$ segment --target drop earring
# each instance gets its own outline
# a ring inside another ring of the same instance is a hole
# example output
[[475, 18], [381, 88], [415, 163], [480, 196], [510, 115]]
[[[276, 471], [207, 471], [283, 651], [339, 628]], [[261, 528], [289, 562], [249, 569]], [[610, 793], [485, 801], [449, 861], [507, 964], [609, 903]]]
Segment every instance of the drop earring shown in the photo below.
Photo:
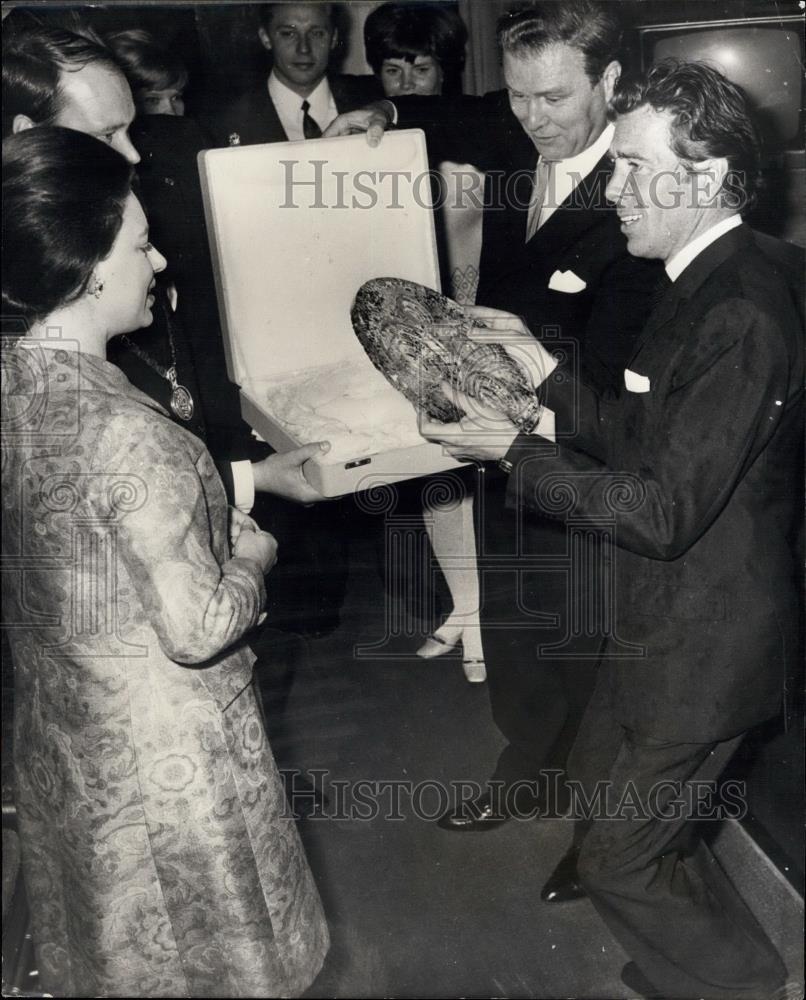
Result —
[[88, 295], [93, 295], [96, 299], [100, 299], [104, 287], [104, 283], [98, 279], [97, 275], [93, 272], [90, 282], [88, 285], [87, 292]]

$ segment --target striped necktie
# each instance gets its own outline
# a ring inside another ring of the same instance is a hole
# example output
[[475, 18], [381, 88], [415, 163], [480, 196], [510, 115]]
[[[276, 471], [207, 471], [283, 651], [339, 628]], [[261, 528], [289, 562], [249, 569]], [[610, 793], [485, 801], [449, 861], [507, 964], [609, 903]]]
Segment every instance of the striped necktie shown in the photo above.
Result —
[[530, 241], [545, 220], [542, 219], [544, 203], [547, 193], [550, 189], [551, 176], [555, 161], [547, 161], [541, 157], [538, 162], [536, 170], [534, 187], [528, 210], [527, 227], [525, 243]]
[[309, 114], [310, 106], [309, 101], [303, 100], [301, 107], [303, 114], [303, 118], [302, 122], [303, 128], [303, 132], [305, 139], [314, 139], [322, 137], [322, 130], [313, 117]]

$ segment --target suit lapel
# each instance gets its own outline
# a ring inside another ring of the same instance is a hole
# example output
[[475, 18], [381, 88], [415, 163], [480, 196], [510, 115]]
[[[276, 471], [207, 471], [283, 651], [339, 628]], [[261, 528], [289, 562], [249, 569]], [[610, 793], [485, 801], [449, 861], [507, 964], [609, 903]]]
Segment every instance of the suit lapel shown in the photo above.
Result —
[[[605, 198], [605, 190], [611, 173], [607, 159], [603, 157], [590, 173], [582, 180], [554, 212], [525, 246], [539, 250], [544, 243], [551, 246], [553, 254], [579, 239], [580, 235], [594, 224], [603, 209], [612, 211]], [[526, 227], [527, 209], [522, 214]]]
[[266, 89], [264, 92], [262, 104], [263, 108], [263, 125], [267, 138], [262, 141], [277, 141], [278, 136], [284, 140], [288, 139], [275, 107]]
[[744, 224], [729, 231], [707, 247], [688, 265], [675, 283], [681, 298], [691, 298], [717, 268], [740, 249], [753, 244], [752, 230]]
[[640, 353], [644, 346], [658, 330], [670, 323], [675, 319], [681, 300], [676, 285], [672, 282], [662, 290], [657, 303], [650, 314], [643, 329], [635, 343], [630, 362]]
[[650, 338], [659, 330], [673, 321], [683, 300], [689, 300], [708, 278], [721, 264], [749, 241], [753, 241], [749, 227], [742, 225], [724, 235], [703, 250], [686, 268], [676, 281], [666, 288], [656, 307], [651, 313], [643, 330], [636, 343], [631, 360], [639, 353]]
[[278, 114], [264, 82], [261, 87], [251, 92], [249, 97], [247, 114], [242, 117], [246, 127], [247, 136], [241, 138], [244, 144], [257, 144], [287, 140], [287, 136], [280, 121]]
[[352, 102], [345, 85], [337, 75], [333, 77], [328, 77], [328, 82], [333, 99], [339, 115], [349, 110]]

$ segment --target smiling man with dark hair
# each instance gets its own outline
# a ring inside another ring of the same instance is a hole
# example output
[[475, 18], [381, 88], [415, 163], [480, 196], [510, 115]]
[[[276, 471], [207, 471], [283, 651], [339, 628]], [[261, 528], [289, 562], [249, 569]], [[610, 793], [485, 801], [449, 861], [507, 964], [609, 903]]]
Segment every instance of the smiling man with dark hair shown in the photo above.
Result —
[[[433, 424], [422, 429], [455, 455], [500, 461], [508, 471], [508, 493], [513, 504], [559, 518], [547, 485], [573, 492], [576, 519], [613, 518], [616, 633], [605, 645], [596, 686], [567, 765], [590, 803], [601, 789], [603, 810], [591, 816], [578, 809], [574, 848], [581, 885], [633, 961], [622, 974], [629, 987], [646, 997], [766, 1000], [783, 987], [787, 972], [775, 949], [697, 834], [697, 822], [715, 815], [696, 793], [715, 784], [750, 728], [776, 715], [783, 703], [785, 671], [798, 645], [798, 572], [791, 544], [801, 505], [803, 322], [784, 283], [740, 217], [755, 184], [758, 143], [741, 91], [708, 65], [658, 64], [639, 84], [615, 93], [617, 116], [610, 152], [616, 165], [606, 195], [614, 203], [631, 255], [662, 260], [670, 286], [650, 317], [623, 372], [624, 393], [607, 402], [567, 372], [547, 390], [558, 430], [556, 446], [524, 434], [474, 400], [456, 398], [470, 416], [451, 426]], [[502, 314], [494, 321], [515, 337], [529, 335], [517, 317]]]

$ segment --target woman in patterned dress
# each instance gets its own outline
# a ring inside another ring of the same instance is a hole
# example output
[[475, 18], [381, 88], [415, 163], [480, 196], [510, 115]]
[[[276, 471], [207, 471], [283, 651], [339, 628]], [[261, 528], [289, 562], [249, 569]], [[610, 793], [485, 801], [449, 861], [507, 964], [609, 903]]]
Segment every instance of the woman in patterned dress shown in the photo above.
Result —
[[3, 144], [3, 310], [25, 335], [4, 338], [2, 407], [4, 570], [6, 616], [15, 667], [15, 736], [16, 798], [38, 968], [44, 990], [63, 996], [293, 996], [304, 992], [318, 972], [328, 947], [327, 926], [266, 738], [252, 685], [252, 655], [243, 637], [258, 623], [265, 598], [264, 576], [275, 560], [276, 542], [243, 515], [228, 513], [223, 487], [203, 443], [175, 423], [104, 358], [109, 338], [150, 324], [151, 286], [166, 262], [149, 242], [145, 217], [130, 188], [131, 168], [105, 144], [75, 131], [42, 126], [13, 136]]

